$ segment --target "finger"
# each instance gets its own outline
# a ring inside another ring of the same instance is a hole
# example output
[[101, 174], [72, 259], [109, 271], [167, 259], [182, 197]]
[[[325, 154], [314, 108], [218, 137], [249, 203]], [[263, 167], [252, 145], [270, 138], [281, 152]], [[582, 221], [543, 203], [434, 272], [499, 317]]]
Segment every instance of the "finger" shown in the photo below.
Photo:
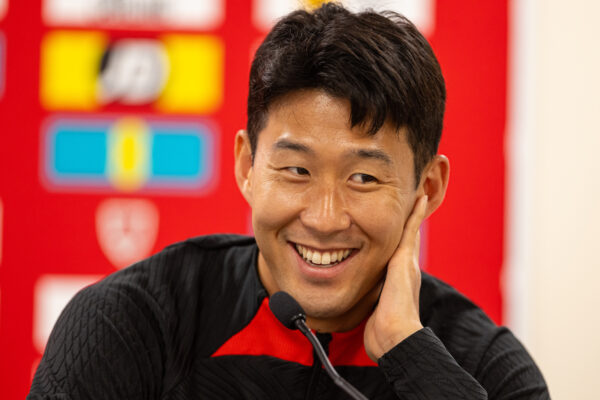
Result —
[[412, 251], [417, 246], [417, 238], [420, 227], [425, 217], [428, 198], [426, 195], [419, 198], [415, 204], [413, 210], [406, 223], [399, 247]]
[[413, 248], [413, 256], [417, 263], [419, 262], [420, 256], [420, 230], [417, 230], [415, 241]]

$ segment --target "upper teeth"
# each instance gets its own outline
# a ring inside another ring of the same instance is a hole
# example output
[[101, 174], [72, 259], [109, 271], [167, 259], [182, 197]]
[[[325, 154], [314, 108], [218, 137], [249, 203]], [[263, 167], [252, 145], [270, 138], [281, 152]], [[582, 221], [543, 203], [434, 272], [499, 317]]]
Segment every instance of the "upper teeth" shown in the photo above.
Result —
[[342, 261], [349, 256], [352, 250], [348, 249], [344, 250], [324, 251], [319, 251], [312, 249], [310, 249], [296, 243], [297, 252], [302, 256], [304, 260], [312, 262], [313, 264], [322, 265], [327, 265]]

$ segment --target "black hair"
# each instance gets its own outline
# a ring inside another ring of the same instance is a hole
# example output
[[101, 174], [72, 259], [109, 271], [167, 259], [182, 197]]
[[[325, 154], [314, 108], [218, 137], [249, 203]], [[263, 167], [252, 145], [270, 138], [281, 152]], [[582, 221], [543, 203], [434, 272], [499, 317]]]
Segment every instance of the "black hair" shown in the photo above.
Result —
[[303, 89], [320, 89], [335, 97], [349, 100], [351, 108], [350, 123], [352, 127], [359, 125], [364, 126], [367, 134], [373, 135], [389, 120], [398, 132], [403, 127], [407, 128], [408, 142], [414, 155], [415, 178], [417, 185], [423, 168], [437, 152], [442, 130], [446, 93], [444, 79], [438, 62], [428, 42], [411, 22], [400, 14], [389, 11], [379, 13], [369, 10], [355, 14], [336, 3], [326, 3], [313, 11], [297, 10], [287, 15], [275, 25], [256, 52], [251, 68], [247, 109], [247, 129], [253, 157], [254, 156], [260, 131], [265, 127], [270, 106], [286, 94]]

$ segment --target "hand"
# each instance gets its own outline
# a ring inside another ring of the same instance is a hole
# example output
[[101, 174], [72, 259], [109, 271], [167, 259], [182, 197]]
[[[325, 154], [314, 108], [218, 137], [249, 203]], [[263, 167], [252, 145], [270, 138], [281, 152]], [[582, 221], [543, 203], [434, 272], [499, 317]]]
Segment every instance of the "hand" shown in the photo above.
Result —
[[367, 354], [375, 362], [389, 350], [415, 332], [423, 328], [419, 315], [419, 295], [421, 280], [419, 261], [420, 238], [419, 229], [424, 218], [427, 204], [427, 196], [422, 196], [417, 201], [405, 225], [402, 237], [398, 246], [388, 263], [386, 276], [377, 306], [367, 322], [364, 334], [364, 343]]

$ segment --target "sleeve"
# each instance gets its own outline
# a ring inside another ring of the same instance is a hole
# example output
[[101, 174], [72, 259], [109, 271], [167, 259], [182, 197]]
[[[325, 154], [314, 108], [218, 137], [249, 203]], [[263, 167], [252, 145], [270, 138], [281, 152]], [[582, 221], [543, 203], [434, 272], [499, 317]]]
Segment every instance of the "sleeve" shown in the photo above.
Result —
[[400, 399], [451, 399], [530, 400], [550, 399], [549, 394], [543, 377], [532, 359], [515, 337], [507, 329], [502, 329], [487, 348], [473, 375], [462, 368], [431, 329], [423, 328], [399, 344], [379, 359], [379, 365], [387, 379]]
[[59, 318], [51, 334], [41, 361], [33, 380], [28, 400], [76, 399], [152, 399], [160, 396], [163, 359], [161, 352], [162, 345], [159, 324], [150, 311], [144, 309], [144, 303], [132, 297], [131, 294], [114, 287], [106, 287], [97, 284], [80, 292], [72, 299]]

